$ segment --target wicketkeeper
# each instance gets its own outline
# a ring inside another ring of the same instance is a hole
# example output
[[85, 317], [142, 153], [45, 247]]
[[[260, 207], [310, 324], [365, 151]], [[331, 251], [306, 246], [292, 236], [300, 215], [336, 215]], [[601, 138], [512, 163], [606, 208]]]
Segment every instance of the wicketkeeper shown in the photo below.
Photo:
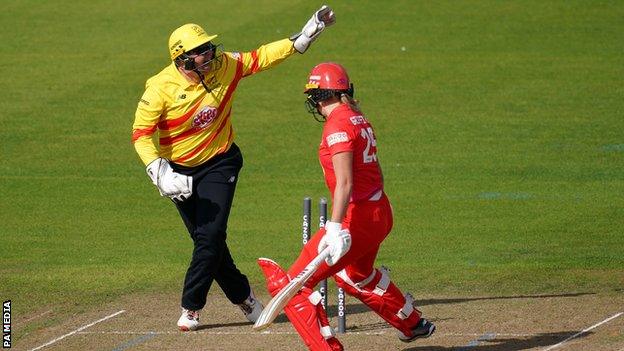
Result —
[[234, 140], [234, 133], [231, 122], [234, 93], [241, 79], [275, 66], [296, 52], [304, 53], [325, 27], [335, 23], [334, 15], [330, 7], [324, 6], [316, 12], [299, 33], [291, 37], [264, 45], [250, 52], [226, 52], [216, 41], [217, 35], [208, 33], [198, 24], [186, 24], [174, 30], [169, 39], [168, 47], [172, 63], [159, 73], [147, 80], [145, 90], [138, 104], [133, 125], [132, 141], [139, 156], [146, 166], [147, 173], [161, 195], [172, 199], [194, 242], [194, 249], [184, 282], [181, 301], [182, 313], [177, 323], [181, 331], [195, 330], [199, 323], [199, 312], [205, 305], [208, 292], [214, 279], [230, 301], [240, 307], [249, 321], [254, 322], [263, 308], [261, 302], [256, 299], [246, 276], [237, 269], [226, 243], [227, 223], [243, 158]]
[[320, 120], [325, 121], [319, 151], [319, 158], [328, 188], [332, 196], [332, 207], [330, 220], [307, 242], [295, 263], [286, 272], [272, 260], [261, 258], [259, 264], [265, 275], [269, 292], [274, 296], [302, 271], [320, 252], [329, 247], [329, 256], [301, 289], [284, 308], [285, 313], [309, 349], [314, 351], [327, 350], [343, 350], [342, 346], [335, 336], [322, 306], [320, 292], [311, 290], [322, 280], [333, 275], [338, 286], [364, 303], [399, 332], [398, 336], [401, 341], [408, 342], [418, 338], [431, 336], [436, 326], [422, 317], [410, 294], [403, 294], [391, 280], [386, 269], [373, 267], [380, 246], [391, 230], [393, 223], [392, 207], [385, 193], [382, 173], [377, 154], [377, 143], [372, 126], [360, 110], [357, 101], [353, 99], [354, 89], [344, 68], [338, 64], [329, 62], [319, 64], [311, 71], [305, 89], [308, 111]]

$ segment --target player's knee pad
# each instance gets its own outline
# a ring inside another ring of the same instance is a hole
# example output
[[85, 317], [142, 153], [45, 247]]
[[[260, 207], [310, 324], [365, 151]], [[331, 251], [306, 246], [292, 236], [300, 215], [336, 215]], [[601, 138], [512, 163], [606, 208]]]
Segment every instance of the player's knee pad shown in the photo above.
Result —
[[[310, 350], [317, 351], [342, 351], [343, 348], [339, 341], [335, 338], [335, 334], [330, 326], [322, 304], [320, 304], [321, 296], [317, 291], [313, 293], [311, 289], [303, 287], [288, 303], [284, 309], [285, 314], [291, 322], [293, 326]], [[272, 260], [261, 258], [258, 262], [267, 280], [267, 288], [272, 296], [275, 296], [290, 280], [285, 271], [276, 263]]]
[[364, 280], [357, 282], [352, 281], [344, 269], [335, 275], [335, 279], [338, 286], [342, 288], [349, 294], [359, 299], [391, 325], [405, 334], [410, 335], [412, 328], [418, 323], [421, 313], [414, 306], [414, 302], [413, 298], [409, 293], [404, 296], [396, 286], [390, 279], [387, 268], [383, 267], [379, 269], [374, 269], [372, 273]]

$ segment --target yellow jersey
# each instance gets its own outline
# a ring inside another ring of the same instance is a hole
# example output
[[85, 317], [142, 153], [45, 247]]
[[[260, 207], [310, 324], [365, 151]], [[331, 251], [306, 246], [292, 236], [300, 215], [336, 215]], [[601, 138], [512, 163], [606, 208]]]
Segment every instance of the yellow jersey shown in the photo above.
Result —
[[239, 82], [243, 78], [276, 65], [294, 53], [293, 43], [288, 39], [285, 39], [264, 45], [251, 52], [224, 52], [222, 56], [223, 61], [219, 69], [206, 75], [204, 81], [211, 91], [207, 92], [201, 84], [193, 84], [184, 77], [173, 63], [154, 76], [147, 80], [145, 90], [138, 104], [133, 125], [132, 141], [136, 151], [144, 164], [148, 164], [160, 156], [183, 166], [192, 167], [199, 165], [219, 154], [226, 152], [233, 143], [234, 135], [231, 123], [231, 112], [233, 95]]

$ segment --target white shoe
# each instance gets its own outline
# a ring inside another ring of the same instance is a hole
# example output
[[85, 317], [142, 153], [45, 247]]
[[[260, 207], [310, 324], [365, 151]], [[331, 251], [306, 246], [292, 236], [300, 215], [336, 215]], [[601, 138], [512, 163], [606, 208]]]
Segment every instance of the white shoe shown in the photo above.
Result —
[[243, 312], [245, 316], [251, 323], [255, 323], [259, 317], [264, 307], [262, 303], [257, 299], [252, 290], [249, 297], [242, 303], [237, 305]]
[[196, 330], [199, 325], [199, 311], [188, 310], [183, 308], [182, 313], [177, 323], [177, 325], [181, 331], [191, 331]]

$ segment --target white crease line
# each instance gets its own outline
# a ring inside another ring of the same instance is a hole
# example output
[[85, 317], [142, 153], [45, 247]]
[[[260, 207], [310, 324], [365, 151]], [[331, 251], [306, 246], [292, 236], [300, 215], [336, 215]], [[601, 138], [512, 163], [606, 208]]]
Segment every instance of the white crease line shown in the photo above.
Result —
[[[260, 332], [246, 331], [209, 331], [197, 330], [190, 333], [189, 332], [171, 331], [117, 331], [79, 332], [80, 335], [94, 335], [98, 334], [105, 335], [140, 335], [144, 334], [169, 335], [180, 335], [184, 334], [185, 336], [198, 334], [211, 335], [248, 335], [252, 334], [261, 335], [265, 334], [280, 335], [299, 335], [295, 332], [284, 332], [276, 331], [278, 332], [264, 331]], [[358, 335], [356, 334], [371, 335], [377, 335], [384, 334], [384, 332], [346, 332], [349, 334]]]
[[[98, 334], [105, 335], [139, 335], [150, 334], [169, 335], [182, 334], [186, 335], [197, 334], [222, 335], [243, 335], [256, 334], [260, 335], [264, 334], [287, 335], [297, 335], [296, 332], [265, 331], [261, 332], [229, 331], [209, 331], [199, 330], [191, 333], [176, 331], [89, 331], [79, 332], [80, 335], [94, 335]], [[435, 336], [466, 337], [475, 337], [482, 336], [482, 333], [437, 333], [436, 331]], [[378, 332], [365, 332], [347, 331], [346, 334], [351, 335], [375, 335], [392, 334], [392, 331], [386, 332], [382, 331]], [[536, 334], [528, 333], [496, 333], [496, 336], [511, 337], [528, 337], [533, 336]]]
[[126, 350], [132, 348], [153, 338], [157, 336], [156, 334], [152, 333], [147, 333], [147, 334], [137, 337], [131, 340], [129, 340], [123, 343], [116, 347], [113, 351], [121, 351]]
[[101, 322], [114, 317], [125, 312], [125, 310], [122, 310], [115, 313], [88, 324], [81, 327], [71, 332], [54, 339], [42, 345], [35, 348], [28, 350], [31, 351], [35, 351], [41, 349], [59, 341], [67, 337], [77, 333], [94, 325]]
[[41, 317], [53, 311], [51, 310], [49, 310], [44, 312], [29, 318], [23, 321], [16, 323], [16, 327], [19, 326], [21, 326], [27, 323], [28, 322]]
[[492, 340], [496, 338], [497, 334], [492, 332], [488, 332], [479, 336], [475, 339], [470, 341], [467, 345], [459, 349], [460, 350], [462, 351], [471, 349], [474, 347], [478, 346], [484, 341]]
[[619, 317], [624, 314], [624, 312], [620, 312], [604, 320], [585, 329], [564, 340], [557, 344], [550, 346], [542, 351], [546, 351], [554, 349], [562, 345], [570, 340], [575, 338], [593, 329], [614, 319]]

